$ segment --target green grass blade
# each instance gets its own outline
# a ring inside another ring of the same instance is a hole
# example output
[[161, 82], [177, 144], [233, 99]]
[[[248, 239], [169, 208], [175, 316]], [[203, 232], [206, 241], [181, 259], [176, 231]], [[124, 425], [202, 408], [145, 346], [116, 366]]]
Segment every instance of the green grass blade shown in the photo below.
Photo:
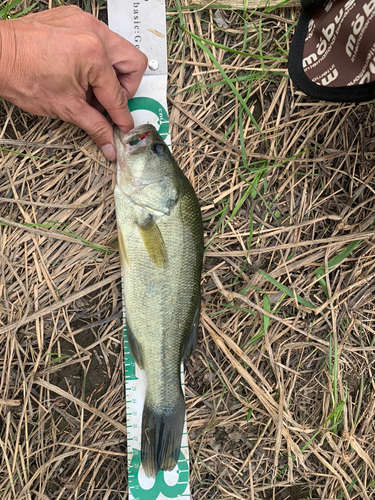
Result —
[[14, 18], [12, 19], [17, 18], [29, 12], [30, 11], [39, 4], [40, 0], [36, 0], [38, 1], [36, 2], [30, 6], [25, 8], [25, 9], [18, 13], [11, 17]]
[[[195, 34], [182, 26], [181, 26], [184, 31], [189, 34], [197, 41], [203, 42], [215, 47], [216, 48], [224, 50], [224, 51], [232, 53], [236, 55], [241, 55], [247, 57], [255, 58], [264, 60], [275, 61], [279, 63], [281, 61], [279, 57], [264, 56], [247, 52], [239, 51], [218, 43], [212, 41], [207, 39], [204, 39]], [[286, 58], [283, 62], [287, 62]]]
[[[23, 3], [23, 0], [13, 0], [15, 1], [9, 3], [7, 2], [6, 6], [0, 10], [0, 16], [4, 21], [7, 18], [9, 11], [13, 9], [19, 5]], [[37, 0], [35, 3], [28, 7], [27, 7], [20, 12], [16, 14], [11, 16], [12, 19], [17, 18], [27, 13], [39, 4], [40, 0]]]
[[[358, 245], [362, 240], [356, 240], [334, 257], [328, 261], [328, 270], [341, 264]], [[319, 268], [314, 272], [318, 275], [322, 275], [325, 274], [326, 270], [323, 266]]]
[[5, 6], [5, 7], [0, 10], [0, 15], [3, 20], [5, 20], [9, 11], [17, 6], [22, 3], [23, 0], [15, 0], [12, 2], [10, 4], [8, 0]]
[[66, 160], [60, 160], [52, 158], [42, 157], [36, 156], [36, 155], [21, 153], [17, 151], [5, 148], [0, 147], [0, 151], [3, 151], [12, 153], [20, 156], [25, 157], [41, 160], [49, 161], [53, 162], [68, 163], [68, 161]]
[[226, 204], [222, 212], [219, 220], [215, 227], [213, 236], [210, 239], [205, 248], [205, 251], [207, 251], [210, 247], [218, 231], [218, 229], [223, 221], [226, 215], [229, 208], [229, 200], [227, 200]]
[[182, 12], [181, 4], [179, 0], [176, 0], [176, 5], [179, 18], [181, 28], [182, 27], [183, 27], [185, 23], [184, 22], [184, 18]]
[[[268, 295], [265, 292], [263, 300], [263, 308], [266, 312], [271, 313], [270, 302]], [[266, 315], [263, 315], [264, 327], [264, 331], [266, 332], [269, 326], [270, 322], [270, 317]]]
[[284, 285], [283, 285], [269, 275], [265, 272], [259, 268], [258, 273], [262, 276], [268, 281], [274, 285], [285, 294], [291, 298], [292, 298], [296, 297], [298, 302], [299, 303], [305, 307], [309, 308], [310, 309], [314, 309], [317, 307], [309, 301], [297, 294], [295, 295], [289, 288]]
[[[315, 272], [317, 279], [324, 275], [328, 272], [329, 273], [335, 268], [341, 264], [358, 245], [362, 240], [356, 240], [349, 245], [337, 255], [328, 261], [327, 269], [323, 266], [319, 267]], [[327, 298], [329, 298], [328, 289], [326, 282], [323, 278], [318, 280]]]
[[[206, 53], [217, 68], [225, 81], [229, 86], [240, 103], [250, 118], [252, 122], [263, 139], [269, 150], [269, 145], [250, 110], [244, 100], [223, 69], [220, 64], [214, 56], [212, 52], [206, 47], [201, 38], [194, 34], [186, 30], [194, 39], [199, 47]], [[225, 50], [227, 49], [224, 45], [223, 49]], [[208, 42], [206, 39], [204, 42]]]
[[[81, 237], [72, 231], [66, 224], [54, 221], [46, 221], [46, 224], [28, 223], [22, 223], [20, 224], [26, 227], [41, 228], [49, 229], [53, 228], [56, 232], [75, 238], [88, 246], [93, 249], [97, 251], [111, 254], [115, 252], [113, 251], [91, 242]], [[5, 222], [0, 222], [0, 226], [8, 226]], [[63, 230], [58, 228], [63, 227]]]

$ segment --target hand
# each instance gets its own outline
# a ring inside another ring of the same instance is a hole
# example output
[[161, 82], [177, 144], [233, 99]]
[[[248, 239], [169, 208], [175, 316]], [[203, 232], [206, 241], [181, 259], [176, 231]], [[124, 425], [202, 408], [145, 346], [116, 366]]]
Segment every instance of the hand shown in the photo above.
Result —
[[134, 125], [128, 106], [128, 100], [135, 94], [147, 65], [147, 57], [130, 43], [110, 30], [92, 15], [84, 12], [76, 6], [63, 6], [12, 20], [0, 21], [0, 95], [29, 113], [46, 116], [55, 116], [79, 126], [91, 136], [109, 160], [115, 160], [116, 156], [113, 138], [113, 128], [101, 112], [106, 109], [113, 121], [125, 133], [132, 129]]

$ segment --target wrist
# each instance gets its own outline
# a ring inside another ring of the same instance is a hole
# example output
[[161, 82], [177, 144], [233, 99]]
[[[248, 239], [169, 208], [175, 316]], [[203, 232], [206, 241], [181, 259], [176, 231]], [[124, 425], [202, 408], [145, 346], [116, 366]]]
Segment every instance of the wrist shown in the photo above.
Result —
[[17, 73], [16, 69], [17, 65], [17, 39], [13, 24], [13, 21], [1, 20], [0, 23], [0, 96], [14, 103], [14, 98], [16, 95], [17, 79]]

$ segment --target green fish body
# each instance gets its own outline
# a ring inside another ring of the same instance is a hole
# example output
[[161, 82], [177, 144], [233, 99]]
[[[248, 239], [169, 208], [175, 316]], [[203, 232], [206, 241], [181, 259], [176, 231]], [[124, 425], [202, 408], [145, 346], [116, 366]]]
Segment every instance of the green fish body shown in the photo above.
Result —
[[173, 470], [179, 457], [184, 422], [185, 404], [181, 387], [180, 372], [181, 361], [188, 358], [195, 348], [200, 310], [200, 284], [203, 255], [203, 231], [200, 207], [192, 186], [177, 165], [166, 145], [152, 125], [144, 125], [134, 129], [126, 135], [115, 129], [115, 138], [117, 153], [117, 184], [115, 190], [115, 197], [120, 256], [123, 275], [127, 330], [130, 349], [135, 361], [147, 374], [147, 388], [142, 420], [141, 454], [143, 466], [147, 477], [156, 477], [159, 470]]

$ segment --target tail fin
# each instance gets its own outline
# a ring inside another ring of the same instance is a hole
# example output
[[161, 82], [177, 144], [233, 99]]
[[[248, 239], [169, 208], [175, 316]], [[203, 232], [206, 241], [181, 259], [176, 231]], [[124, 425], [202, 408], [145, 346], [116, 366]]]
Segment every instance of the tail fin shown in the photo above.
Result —
[[148, 406], [146, 400], [143, 412], [141, 449], [142, 463], [147, 477], [156, 477], [160, 469], [170, 471], [175, 467], [179, 457], [185, 414], [185, 407], [184, 398], [182, 392], [178, 402], [174, 407], [166, 409]]

